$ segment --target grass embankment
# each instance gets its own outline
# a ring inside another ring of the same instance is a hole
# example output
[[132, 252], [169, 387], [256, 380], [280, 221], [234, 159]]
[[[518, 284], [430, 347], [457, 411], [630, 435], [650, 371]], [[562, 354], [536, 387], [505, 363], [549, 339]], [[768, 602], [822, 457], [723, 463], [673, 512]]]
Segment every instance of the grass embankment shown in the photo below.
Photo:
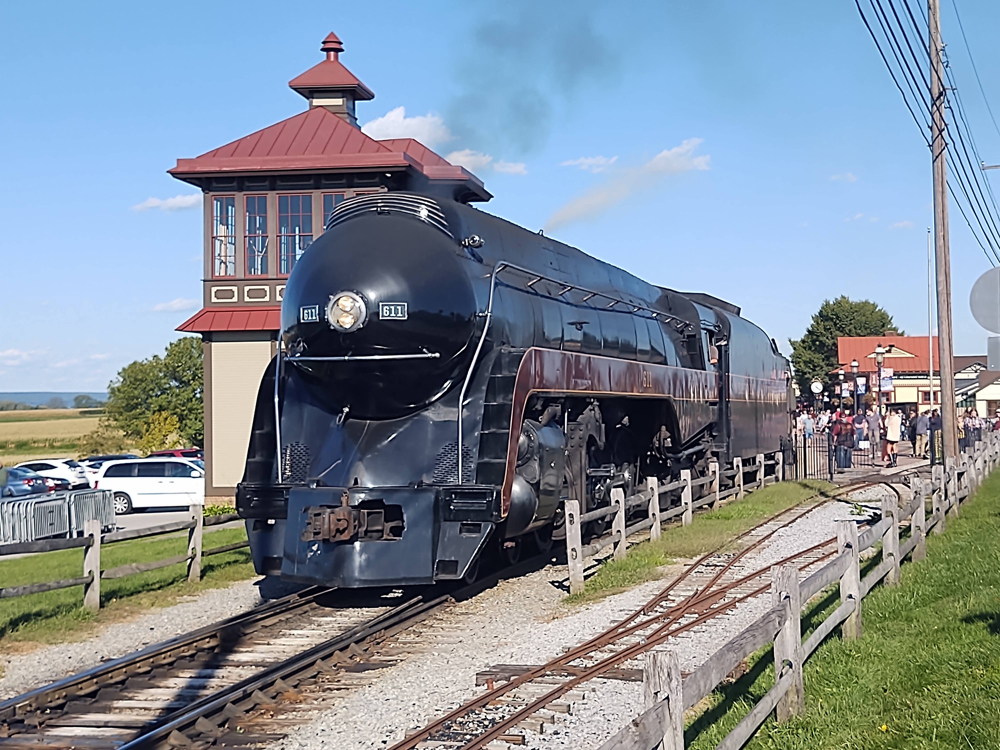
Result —
[[79, 439], [97, 427], [100, 417], [94, 415], [94, 410], [58, 409], [54, 410], [31, 410], [0, 412], [0, 460], [9, 465], [37, 458], [75, 457], [79, 449]]
[[[173, 604], [180, 597], [255, 576], [248, 549], [239, 550], [202, 558], [202, 581], [191, 585], [186, 581], [186, 565], [181, 564], [120, 579], [101, 581], [102, 609], [97, 613], [90, 613], [82, 608], [82, 586], [0, 601], [0, 651], [13, 649], [18, 642], [59, 642], [83, 637], [98, 626], [126, 618], [146, 608]], [[12, 586], [77, 577], [82, 574], [83, 549], [73, 549], [39, 554], [0, 562], [0, 586]], [[154, 561], [186, 552], [187, 534], [159, 538], [141, 539], [103, 545], [101, 551], [101, 568], [106, 569], [129, 563]], [[239, 528], [204, 532], [204, 549], [241, 541], [246, 538], [245, 529]]]
[[727, 545], [738, 536], [770, 517], [830, 489], [832, 485], [822, 482], [805, 481], [781, 483], [750, 493], [741, 501], [732, 501], [718, 509], [705, 513], [696, 513], [690, 526], [673, 525], [664, 529], [661, 539], [657, 542], [647, 541], [630, 548], [624, 560], [608, 560], [586, 583], [585, 590], [566, 599], [567, 603], [579, 603], [592, 601], [663, 576], [663, 567], [678, 559], [694, 558]]
[[[831, 637], [805, 665], [806, 715], [783, 725], [767, 722], [747, 747], [756, 749], [819, 750], [824, 748], [953, 750], [963, 748], [978, 750], [1000, 746], [1000, 475], [993, 475], [963, 509], [961, 518], [949, 521], [945, 535], [928, 537], [928, 559], [904, 565], [900, 587], [879, 587], [863, 600], [863, 638], [850, 643]], [[773, 683], [773, 657], [769, 651], [728, 691], [714, 695], [716, 707], [688, 729], [689, 748], [713, 748]], [[817, 624], [834, 603], [832, 595], [813, 607], [803, 624], [804, 630]]]

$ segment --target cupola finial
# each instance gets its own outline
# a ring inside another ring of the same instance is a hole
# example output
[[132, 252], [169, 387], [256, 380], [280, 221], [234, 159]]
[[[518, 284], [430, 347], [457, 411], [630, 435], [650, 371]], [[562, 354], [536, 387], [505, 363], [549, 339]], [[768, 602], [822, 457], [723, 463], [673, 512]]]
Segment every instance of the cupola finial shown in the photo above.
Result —
[[326, 60], [337, 60], [340, 53], [344, 51], [343, 45], [341, 41], [332, 31], [322, 42], [321, 49], [326, 55]]

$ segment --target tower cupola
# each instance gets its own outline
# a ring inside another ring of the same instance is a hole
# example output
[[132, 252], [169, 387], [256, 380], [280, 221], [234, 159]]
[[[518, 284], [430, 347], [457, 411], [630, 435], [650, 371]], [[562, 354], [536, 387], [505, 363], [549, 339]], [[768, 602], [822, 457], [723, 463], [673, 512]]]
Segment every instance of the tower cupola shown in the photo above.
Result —
[[310, 108], [323, 107], [340, 117], [357, 128], [355, 105], [356, 101], [366, 101], [374, 98], [374, 93], [341, 63], [338, 56], [344, 51], [343, 42], [332, 32], [322, 41], [321, 50], [325, 55], [325, 59], [290, 81], [289, 86], [308, 100]]

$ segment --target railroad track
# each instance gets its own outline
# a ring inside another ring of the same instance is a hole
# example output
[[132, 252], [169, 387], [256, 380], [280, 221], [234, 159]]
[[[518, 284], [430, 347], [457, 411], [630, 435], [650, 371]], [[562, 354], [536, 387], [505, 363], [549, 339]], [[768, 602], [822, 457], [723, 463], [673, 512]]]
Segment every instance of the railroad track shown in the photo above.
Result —
[[[730, 555], [706, 554], [640, 609], [597, 636], [542, 665], [501, 668], [481, 674], [487, 690], [424, 727], [411, 732], [390, 750], [500, 748], [526, 743], [525, 732], [542, 732], [546, 723], [555, 723], [558, 714], [570, 713], [574, 701], [584, 698], [580, 690], [589, 681], [600, 678], [634, 679], [639, 670], [627, 665], [651, 649], [769, 591], [772, 565], [796, 564], [804, 576], [837, 553], [836, 538], [831, 538], [751, 572], [742, 571], [739, 564], [780, 532], [833, 498], [783, 512], [735, 539], [747, 545]], [[880, 483], [868, 477], [838, 490], [836, 497]]]
[[[547, 555], [528, 560], [447, 594], [433, 588], [413, 596], [384, 599], [364, 611], [331, 609], [323, 604], [333, 589], [314, 587], [212, 625], [187, 633], [0, 703], [0, 750], [36, 750], [40, 747], [129, 750], [154, 747], [172, 748], [251, 747], [283, 736], [283, 723], [259, 719], [273, 709], [296, 702], [305, 691], [356, 687], [363, 674], [396, 663], [387, 642], [459, 599], [471, 596], [506, 576], [518, 576], [549, 561]], [[398, 744], [397, 749], [417, 747], [426, 741], [481, 747], [510, 730], [542, 711], [563, 709], [560, 696], [572, 698], [573, 688], [613, 670], [648, 648], [722, 613], [767, 589], [769, 568], [746, 575], [736, 573], [736, 564], [780, 530], [820, 504], [783, 514], [743, 535], [749, 546], [722, 562], [708, 554], [643, 608], [601, 636], [567, 653], [552, 663], [521, 673], [499, 688], [491, 684], [486, 694]], [[819, 544], [787, 559], [804, 567], [817, 564], [833, 552]]]

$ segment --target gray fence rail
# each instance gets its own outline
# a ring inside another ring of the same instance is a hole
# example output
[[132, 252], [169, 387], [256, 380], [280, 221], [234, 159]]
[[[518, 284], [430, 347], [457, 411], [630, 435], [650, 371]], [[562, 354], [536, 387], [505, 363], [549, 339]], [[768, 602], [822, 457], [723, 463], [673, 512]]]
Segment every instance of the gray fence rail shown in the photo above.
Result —
[[[94, 611], [100, 608], [100, 580], [113, 580], [186, 562], [188, 581], [200, 581], [202, 558], [247, 547], [250, 543], [246, 540], [203, 550], [203, 528], [240, 519], [236, 513], [207, 517], [203, 517], [203, 505], [191, 505], [189, 519], [143, 529], [116, 531], [102, 534], [102, 520], [93, 517], [84, 522], [84, 536], [52, 539], [39, 539], [0, 545], [0, 557], [18, 554], [41, 553], [67, 549], [84, 548], [84, 555], [82, 575], [74, 578], [16, 586], [0, 587], [0, 599], [18, 597], [78, 586], [83, 586], [84, 607]], [[186, 553], [160, 560], [140, 563], [132, 563], [101, 570], [101, 545], [135, 539], [150, 538], [184, 531], [188, 532]]]
[[[610, 505], [582, 513], [577, 500], [568, 500], [565, 508], [567, 557], [570, 593], [576, 593], [585, 589], [584, 560], [614, 544], [614, 559], [625, 558], [629, 537], [649, 529], [651, 539], [660, 539], [662, 523], [678, 517], [685, 526], [692, 522], [694, 510], [707, 505], [718, 507], [730, 498], [742, 499], [747, 493], [784, 479], [784, 456], [782, 452], [771, 454], [758, 454], [752, 462], [744, 463], [741, 457], [734, 458], [732, 466], [722, 469], [717, 461], [710, 461], [708, 475], [694, 479], [690, 470], [682, 470], [680, 479], [663, 484], [654, 478], [648, 478], [645, 488], [627, 497], [621, 488], [612, 488]], [[586, 545], [582, 544], [583, 524], [612, 516], [611, 531]], [[630, 512], [639, 507], [647, 507], [647, 517], [627, 525]], [[694, 489], [702, 487], [708, 488], [696, 500]], [[679, 500], [679, 505], [672, 505], [672, 500]], [[723, 482], [730, 486], [723, 488]]]
[[[779, 723], [804, 712], [803, 663], [839, 625], [844, 640], [862, 637], [862, 600], [881, 582], [892, 586], [900, 582], [900, 565], [906, 557], [918, 561], [926, 556], [926, 534], [943, 532], [948, 518], [958, 517], [961, 502], [972, 495], [990, 473], [1000, 465], [1000, 440], [995, 433], [986, 433], [983, 440], [967, 448], [957, 460], [933, 467], [931, 480], [910, 478], [911, 500], [901, 508], [894, 497], [882, 502], [882, 519], [860, 535], [854, 521], [838, 521], [838, 555], [803, 580], [797, 567], [785, 565], [772, 569], [772, 608], [722, 647], [683, 680], [676, 653], [662, 649], [648, 653], [643, 673], [647, 710], [603, 744], [599, 750], [684, 750], [683, 714], [713, 692], [740, 663], [761, 648], [773, 644], [775, 684], [715, 750], [739, 750], [773, 711]], [[803, 642], [801, 631], [801, 610], [807, 600], [838, 582], [840, 604]], [[881, 561], [861, 577], [861, 553], [878, 545]]]
[[114, 528], [115, 516], [113, 505], [113, 493], [108, 490], [92, 490], [88, 489], [0, 501], [0, 544], [36, 541], [40, 539], [63, 536], [78, 536], [84, 533], [84, 523], [90, 519], [96, 519], [100, 522], [102, 530]]

